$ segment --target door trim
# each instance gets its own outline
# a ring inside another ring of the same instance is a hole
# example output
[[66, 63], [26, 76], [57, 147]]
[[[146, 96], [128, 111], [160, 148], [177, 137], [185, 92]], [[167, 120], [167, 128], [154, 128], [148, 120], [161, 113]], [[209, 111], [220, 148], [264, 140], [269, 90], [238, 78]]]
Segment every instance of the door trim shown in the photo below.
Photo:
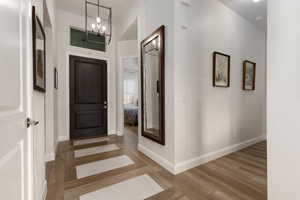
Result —
[[107, 100], [108, 104], [107, 115], [107, 136], [115, 134], [115, 130], [111, 130], [112, 125], [111, 114], [112, 105], [111, 92], [109, 88], [111, 87], [110, 76], [109, 76], [111, 72], [109, 58], [106, 56], [89, 55], [85, 54], [75, 53], [71, 52], [67, 52], [66, 57], [67, 55], [66, 64], [66, 114], [66, 122], [67, 124], [66, 129], [68, 134], [65, 136], [59, 136], [59, 141], [69, 141], [71, 138], [71, 130], [70, 125], [71, 127], [70, 114], [71, 107], [70, 100], [70, 94], [71, 90], [70, 83], [70, 56], [80, 57], [89, 59], [93, 59], [106, 61], [107, 65]]

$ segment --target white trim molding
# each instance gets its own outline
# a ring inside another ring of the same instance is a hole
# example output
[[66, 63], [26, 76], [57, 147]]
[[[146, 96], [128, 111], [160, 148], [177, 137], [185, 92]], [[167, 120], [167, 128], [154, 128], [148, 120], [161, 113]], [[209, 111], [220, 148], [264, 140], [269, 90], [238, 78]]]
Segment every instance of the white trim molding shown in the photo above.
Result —
[[58, 142], [56, 142], [55, 148], [54, 152], [52, 152], [45, 154], [45, 162], [47, 162], [54, 161], [56, 157], [58, 145]]
[[117, 135], [117, 131], [115, 130], [109, 130], [108, 132], [108, 136], [111, 135]]
[[54, 161], [55, 159], [55, 153], [49, 153], [45, 155], [45, 162]]
[[47, 192], [47, 181], [45, 180], [43, 184], [43, 191], [41, 195], [41, 200], [46, 200], [48, 190]]
[[121, 131], [117, 131], [117, 136], [123, 136], [123, 133]]
[[175, 165], [174, 174], [178, 174], [190, 169], [217, 159], [230, 154], [232, 153], [248, 147], [255, 144], [263, 141], [266, 140], [266, 135], [264, 135], [259, 137], [242, 142], [231, 146], [226, 147], [222, 149], [212, 152], [203, 155], [180, 163]]
[[164, 168], [166, 169], [173, 174], [174, 174], [175, 170], [174, 172], [174, 164], [157, 154], [152, 151], [149, 149], [145, 147], [140, 144], [138, 144], [138, 150], [147, 156], [160, 165]]
[[59, 136], [58, 139], [59, 142], [68, 141], [70, 140], [69, 137], [70, 136]]
[[173, 164], [164, 158], [145, 147], [139, 144], [138, 145], [138, 150], [150, 158], [157, 163], [170, 172], [175, 175], [183, 172], [198, 166], [201, 165], [205, 164], [209, 162], [230, 154], [232, 153], [248, 147], [255, 144], [263, 141], [266, 140], [266, 135], [264, 135], [256, 138], [245, 141], [231, 146], [226, 147], [222, 149], [212, 152], [203, 155], [177, 164]]

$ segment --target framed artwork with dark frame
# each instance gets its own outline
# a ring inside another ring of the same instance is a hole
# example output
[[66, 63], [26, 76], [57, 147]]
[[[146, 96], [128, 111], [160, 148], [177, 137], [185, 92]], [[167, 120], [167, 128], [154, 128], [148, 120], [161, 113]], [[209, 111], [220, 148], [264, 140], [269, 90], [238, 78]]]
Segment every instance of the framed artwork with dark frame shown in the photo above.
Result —
[[58, 87], [58, 73], [57, 68], [54, 68], [54, 87], [57, 91]]
[[216, 87], [230, 87], [230, 61], [231, 57], [228, 55], [218, 52], [214, 52], [213, 55], [213, 86]]
[[33, 45], [33, 89], [41, 92], [45, 92], [46, 90], [46, 67], [45, 69], [46, 63], [46, 50], [45, 33], [41, 22], [37, 16], [36, 15], [35, 8], [33, 5], [32, 10], [32, 25]]
[[256, 72], [256, 63], [246, 60], [245, 60], [243, 64], [243, 90], [246, 90], [251, 91], [255, 90]]

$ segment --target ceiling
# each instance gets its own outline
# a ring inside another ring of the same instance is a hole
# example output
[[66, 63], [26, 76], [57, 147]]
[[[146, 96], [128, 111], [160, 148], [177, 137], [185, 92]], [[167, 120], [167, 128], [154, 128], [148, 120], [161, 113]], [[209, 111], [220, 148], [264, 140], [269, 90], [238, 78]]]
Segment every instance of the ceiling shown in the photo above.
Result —
[[[124, 9], [125, 11], [127, 10], [131, 7], [135, 0], [100, 0], [100, 4], [112, 8], [113, 18], [115, 20], [119, 21], [122, 16]], [[85, 14], [85, 0], [57, 0], [57, 5], [59, 9], [65, 10], [75, 14], [84, 16]], [[97, 3], [97, 0], [88, 0], [91, 2]]]
[[267, 27], [267, 0], [262, 0], [256, 3], [251, 0], [218, 0], [220, 1], [228, 7], [257, 26], [260, 30], [266, 31]]
[[[266, 31], [267, 27], [267, 0], [261, 0], [260, 2], [254, 3], [253, 0], [218, 0], [228, 7], [257, 26], [260, 30]], [[121, 19], [125, 11], [129, 9], [133, 4], [136, 0], [100, 0], [100, 4], [108, 7], [112, 7], [113, 11], [113, 20], [119, 22]], [[85, 0], [57, 0], [57, 4], [58, 8], [68, 11], [75, 14], [84, 16], [85, 12]], [[97, 3], [97, 0], [89, 0], [89, 1]]]

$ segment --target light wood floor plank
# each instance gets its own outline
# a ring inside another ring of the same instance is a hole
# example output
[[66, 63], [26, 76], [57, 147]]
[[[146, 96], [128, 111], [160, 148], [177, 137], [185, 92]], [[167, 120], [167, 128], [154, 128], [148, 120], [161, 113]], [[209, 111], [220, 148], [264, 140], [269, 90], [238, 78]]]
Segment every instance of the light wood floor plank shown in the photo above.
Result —
[[[247, 148], [190, 170], [175, 176], [164, 169], [145, 155], [137, 151], [137, 134], [132, 131], [138, 130], [133, 127], [126, 130], [125, 137], [109, 137], [109, 140], [95, 143], [75, 146], [70, 142], [64, 142], [59, 144], [56, 161], [47, 163], [47, 169], [48, 191], [47, 200], [79, 200], [80, 196], [127, 180], [136, 177], [147, 174], [165, 190], [147, 199], [148, 200], [267, 200], [267, 175], [266, 142], [259, 143]], [[115, 157], [125, 155], [134, 161], [134, 165], [126, 166], [81, 179], [77, 179], [75, 166]], [[121, 149], [78, 158], [74, 158], [74, 150], [83, 149], [105, 145], [116, 144]]]

